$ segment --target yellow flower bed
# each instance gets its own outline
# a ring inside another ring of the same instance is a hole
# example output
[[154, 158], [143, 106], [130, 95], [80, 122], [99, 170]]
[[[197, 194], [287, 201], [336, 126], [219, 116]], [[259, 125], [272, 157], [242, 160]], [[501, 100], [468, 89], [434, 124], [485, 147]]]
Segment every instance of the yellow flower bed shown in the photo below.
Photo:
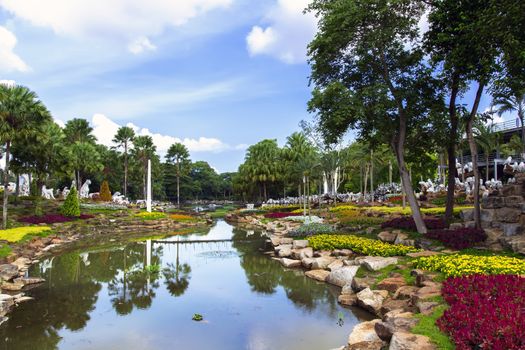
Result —
[[[368, 211], [368, 210], [382, 213], [387, 214], [410, 215], [412, 213], [409, 205], [404, 208], [400, 206], [391, 207], [383, 206], [379, 206], [359, 207], [351, 205], [344, 205], [329, 209], [333, 212], [352, 211], [360, 210], [363, 211]], [[444, 207], [438, 207], [436, 208], [421, 208], [421, 213], [428, 215], [444, 215], [446, 208]], [[468, 209], [472, 209], [472, 206], [454, 206], [454, 215], [458, 215], [463, 210]]]
[[484, 256], [461, 254], [454, 254], [450, 255], [439, 255], [427, 257], [421, 257], [414, 262], [417, 268], [444, 273], [446, 277], [453, 277], [476, 274], [525, 274], [525, 260], [513, 257], [499, 256]]
[[161, 212], [140, 212], [136, 214], [135, 215], [135, 216], [144, 220], [154, 220], [166, 218], [166, 214]]
[[20, 227], [9, 229], [4, 230], [0, 230], [0, 240], [3, 240], [11, 242], [17, 242], [24, 238], [25, 236], [30, 235], [36, 235], [51, 230], [51, 228], [46, 226], [28, 226], [24, 227]]
[[175, 221], [193, 221], [198, 219], [194, 217], [189, 215], [181, 214], [173, 214], [169, 217]]
[[379, 256], [388, 256], [405, 255], [408, 253], [420, 251], [416, 248], [411, 246], [407, 246], [399, 244], [390, 244], [378, 240], [370, 239], [353, 235], [343, 235], [323, 234], [321, 235], [316, 235], [308, 238], [309, 244], [313, 249], [318, 250], [350, 249], [355, 252], [366, 255]]

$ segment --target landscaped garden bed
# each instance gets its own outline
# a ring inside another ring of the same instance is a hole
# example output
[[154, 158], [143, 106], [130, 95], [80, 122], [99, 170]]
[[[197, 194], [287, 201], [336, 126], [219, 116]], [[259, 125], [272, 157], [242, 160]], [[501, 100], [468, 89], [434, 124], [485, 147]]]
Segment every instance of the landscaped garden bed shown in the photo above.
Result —
[[40, 216], [28, 216], [19, 218], [18, 221], [30, 224], [50, 224], [68, 222], [78, 219], [84, 220], [94, 218], [94, 215], [86, 214], [82, 214], [77, 217], [71, 217], [60, 214], [48, 214]]
[[380, 241], [352, 235], [326, 235], [316, 235], [308, 238], [308, 241], [311, 247], [316, 250], [350, 249], [355, 252], [366, 255], [381, 256], [389, 256], [404, 255], [419, 251], [419, 249], [411, 246], [407, 246], [399, 244], [391, 244]]

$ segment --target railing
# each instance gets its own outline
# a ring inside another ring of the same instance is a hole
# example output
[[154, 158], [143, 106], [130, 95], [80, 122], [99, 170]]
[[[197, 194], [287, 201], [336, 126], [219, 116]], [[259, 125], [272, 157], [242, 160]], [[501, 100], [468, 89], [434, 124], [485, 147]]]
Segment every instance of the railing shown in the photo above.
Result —
[[509, 120], [502, 122], [498, 123], [490, 124], [490, 126], [493, 132], [499, 132], [511, 130], [516, 129], [521, 129], [521, 124], [519, 120], [520, 119], [516, 120]]

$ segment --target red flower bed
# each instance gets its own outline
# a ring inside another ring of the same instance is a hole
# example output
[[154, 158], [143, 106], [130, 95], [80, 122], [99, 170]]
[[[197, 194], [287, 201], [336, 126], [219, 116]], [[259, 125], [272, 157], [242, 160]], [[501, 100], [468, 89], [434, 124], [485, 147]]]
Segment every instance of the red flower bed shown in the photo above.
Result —
[[268, 213], [264, 215], [266, 219], [267, 218], [274, 219], [278, 219], [287, 217], [292, 216], [298, 216], [303, 215], [299, 213], [283, 212], [271, 212], [273, 213]]
[[78, 219], [89, 219], [94, 217], [94, 215], [82, 214], [77, 218], [68, 217], [60, 214], [48, 214], [41, 216], [35, 216], [21, 217], [18, 221], [30, 224], [47, 224], [60, 223], [72, 221]]
[[[413, 218], [408, 216], [399, 217], [385, 222], [380, 226], [383, 228], [391, 228], [411, 230], [415, 230], [417, 229]], [[424, 221], [428, 229], [433, 230], [446, 228], [447, 226], [444, 220], [436, 218], [425, 218]]]
[[448, 230], [434, 230], [430, 231], [425, 235], [429, 238], [437, 240], [443, 243], [447, 247], [455, 249], [465, 249], [474, 246], [476, 243], [483, 242], [487, 237], [486, 233], [481, 229], [469, 228], [460, 228], [462, 229]]
[[465, 277], [451, 278], [444, 282], [442, 293], [450, 307], [437, 322], [441, 330], [449, 334], [456, 345], [457, 350], [485, 349], [498, 350], [512, 350], [525, 349], [525, 288], [525, 278], [513, 275], [473, 275]]

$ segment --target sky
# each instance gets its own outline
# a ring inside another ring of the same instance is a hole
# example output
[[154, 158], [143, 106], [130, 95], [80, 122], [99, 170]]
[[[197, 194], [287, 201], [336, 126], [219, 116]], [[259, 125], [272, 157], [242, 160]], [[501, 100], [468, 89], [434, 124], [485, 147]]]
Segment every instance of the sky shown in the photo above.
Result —
[[[315, 34], [317, 24], [313, 15], [302, 13], [309, 0], [45, 0], [0, 0], [0, 80], [11, 80], [29, 87], [39, 95], [60, 125], [72, 118], [84, 118], [90, 120], [98, 141], [109, 146], [118, 126], [129, 125], [140, 135], [151, 135], [162, 157], [173, 142], [182, 142], [187, 146], [193, 160], [206, 160], [219, 172], [234, 171], [243, 160], [247, 146], [266, 138], [277, 139], [282, 146], [289, 134], [299, 129], [299, 121], [312, 118], [305, 110], [311, 91], [308, 78], [310, 70], [306, 60], [306, 46]], [[486, 96], [480, 107], [485, 110], [490, 102]]]

